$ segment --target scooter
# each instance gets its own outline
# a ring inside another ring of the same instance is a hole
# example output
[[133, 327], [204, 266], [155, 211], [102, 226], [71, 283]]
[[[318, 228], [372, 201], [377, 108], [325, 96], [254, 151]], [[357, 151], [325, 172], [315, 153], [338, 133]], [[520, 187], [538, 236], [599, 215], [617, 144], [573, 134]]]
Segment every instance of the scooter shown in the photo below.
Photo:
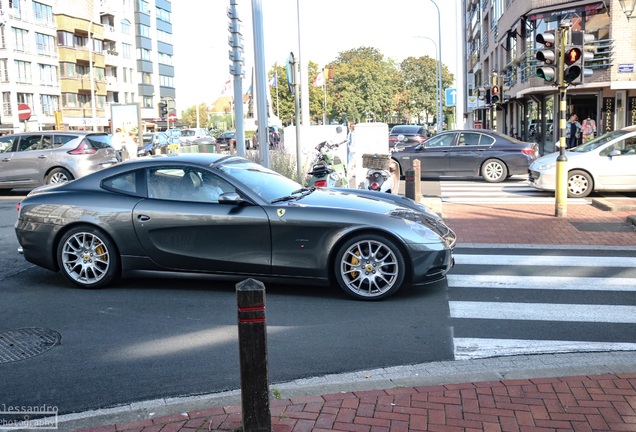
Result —
[[[363, 155], [363, 167], [368, 168], [365, 179], [365, 187], [369, 190], [373, 190], [395, 194], [399, 194], [399, 168], [396, 162], [391, 159], [390, 155], [394, 151], [391, 147], [389, 155], [369, 154]], [[404, 136], [399, 134], [398, 141], [400, 142], [404, 141]]]
[[[312, 170], [308, 172], [309, 177], [308, 182], [308, 186], [319, 187], [348, 187], [348, 179], [346, 166], [341, 157], [337, 154], [339, 146], [346, 143], [347, 139], [343, 141], [335, 143], [328, 141], [323, 141], [316, 146], [316, 154], [312, 166]], [[342, 131], [341, 127], [337, 127], [337, 134]]]

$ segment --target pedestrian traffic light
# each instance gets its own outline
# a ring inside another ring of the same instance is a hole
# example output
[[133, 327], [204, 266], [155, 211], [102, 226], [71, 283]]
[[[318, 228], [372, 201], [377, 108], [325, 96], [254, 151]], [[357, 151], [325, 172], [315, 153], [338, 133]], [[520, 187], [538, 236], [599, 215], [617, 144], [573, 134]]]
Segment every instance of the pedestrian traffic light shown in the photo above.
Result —
[[495, 85], [490, 90], [490, 94], [491, 104], [495, 104], [499, 103], [500, 99], [499, 92], [499, 87]]
[[558, 85], [556, 79], [558, 76], [558, 60], [559, 56], [558, 41], [558, 32], [552, 31], [537, 34], [535, 41], [539, 44], [543, 45], [543, 49], [537, 50], [536, 59], [543, 63], [538, 65], [536, 69], [536, 76], [544, 79], [545, 82], [554, 85]]
[[168, 114], [167, 103], [163, 102], [159, 102], [158, 107], [159, 117], [161, 118], [165, 118], [167, 115]]
[[572, 31], [571, 36], [571, 45], [566, 50], [564, 61], [567, 66], [564, 72], [564, 80], [569, 83], [576, 84], [580, 84], [584, 83], [584, 79], [593, 75], [593, 70], [585, 67], [585, 62], [594, 59], [594, 53], [585, 50], [585, 45], [595, 40], [594, 36], [590, 34], [586, 34], [582, 31]]

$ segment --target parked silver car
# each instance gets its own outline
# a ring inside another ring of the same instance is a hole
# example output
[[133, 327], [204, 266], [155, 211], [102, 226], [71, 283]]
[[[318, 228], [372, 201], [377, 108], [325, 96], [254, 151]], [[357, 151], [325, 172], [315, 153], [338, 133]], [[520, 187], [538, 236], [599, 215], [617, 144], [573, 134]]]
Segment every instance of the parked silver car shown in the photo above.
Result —
[[[571, 149], [566, 152], [567, 161], [565, 166], [567, 170], [567, 193], [569, 198], [579, 198], [588, 196], [592, 191], [636, 191], [636, 126], [631, 126], [615, 131], [609, 132], [575, 148]], [[537, 159], [529, 166], [529, 183], [537, 189], [554, 191], [556, 186], [556, 162], [559, 153], [555, 152]]]
[[108, 134], [83, 131], [39, 131], [12, 134], [0, 137], [0, 189], [31, 188], [45, 184], [60, 183], [66, 182], [86, 175], [117, 163], [116, 153], [111, 144], [111, 139]]

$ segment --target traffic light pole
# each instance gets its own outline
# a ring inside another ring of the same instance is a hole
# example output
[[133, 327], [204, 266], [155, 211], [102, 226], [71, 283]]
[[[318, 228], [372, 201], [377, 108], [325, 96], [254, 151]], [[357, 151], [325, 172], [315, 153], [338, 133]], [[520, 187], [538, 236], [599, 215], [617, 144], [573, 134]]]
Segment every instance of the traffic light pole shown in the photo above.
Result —
[[567, 116], [566, 107], [567, 86], [564, 77], [564, 54], [570, 26], [570, 23], [561, 23], [559, 26], [560, 38], [559, 36], [561, 54], [558, 59], [558, 80], [560, 99], [559, 109], [560, 115], [559, 157], [557, 157], [556, 168], [555, 207], [555, 217], [567, 217], [567, 171], [566, 140]]

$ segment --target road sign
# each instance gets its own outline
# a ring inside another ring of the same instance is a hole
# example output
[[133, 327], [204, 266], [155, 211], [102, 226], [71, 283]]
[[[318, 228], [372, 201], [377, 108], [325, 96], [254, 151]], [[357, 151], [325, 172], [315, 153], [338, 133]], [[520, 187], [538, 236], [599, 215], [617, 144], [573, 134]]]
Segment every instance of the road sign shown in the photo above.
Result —
[[457, 92], [455, 88], [447, 88], [449, 89], [445, 89], [445, 102], [446, 106], [456, 106], [456, 94]]
[[18, 117], [20, 121], [28, 121], [31, 116], [32, 111], [30, 107], [26, 104], [18, 104]]
[[176, 113], [172, 112], [168, 115], [168, 121], [171, 122], [176, 122], [177, 118], [177, 117]]

